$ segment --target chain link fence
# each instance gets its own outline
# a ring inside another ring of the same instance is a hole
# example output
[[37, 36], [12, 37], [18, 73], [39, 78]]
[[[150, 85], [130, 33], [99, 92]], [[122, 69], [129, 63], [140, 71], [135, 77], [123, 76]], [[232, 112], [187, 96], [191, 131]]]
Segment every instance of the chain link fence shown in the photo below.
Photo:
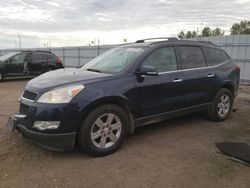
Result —
[[[232, 58], [235, 63], [241, 65], [241, 80], [244, 81], [250, 82], [250, 35], [236, 35], [234, 36], [221, 36], [213, 37], [197, 38], [193, 40], [197, 40], [210, 41], [222, 47]], [[110, 49], [119, 46], [117, 45], [102, 45], [100, 46], [86, 46], [68, 47], [46, 48], [36, 48], [31, 50], [48, 50], [52, 52], [62, 59], [66, 67], [78, 67], [85, 64], [90, 60], [106, 51]], [[0, 49], [0, 56], [13, 51], [17, 51], [20, 49]], [[30, 50], [28, 49], [21, 49], [24, 50]]]

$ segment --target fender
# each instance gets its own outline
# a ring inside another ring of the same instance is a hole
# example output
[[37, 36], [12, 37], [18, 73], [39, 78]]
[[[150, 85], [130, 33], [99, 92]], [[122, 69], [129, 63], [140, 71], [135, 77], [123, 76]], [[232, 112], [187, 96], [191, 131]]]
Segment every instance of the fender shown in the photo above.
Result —
[[134, 122], [136, 114], [135, 110], [131, 108], [128, 101], [125, 97], [121, 96], [110, 96], [106, 97], [103, 97], [95, 100], [89, 103], [81, 112], [82, 116], [81, 120], [78, 125], [78, 128], [76, 129], [79, 129], [82, 122], [87, 115], [96, 107], [101, 105], [110, 104], [114, 104], [121, 107], [123, 109], [127, 112], [129, 119], [129, 127], [128, 132], [131, 136], [134, 132], [135, 128], [135, 124]]

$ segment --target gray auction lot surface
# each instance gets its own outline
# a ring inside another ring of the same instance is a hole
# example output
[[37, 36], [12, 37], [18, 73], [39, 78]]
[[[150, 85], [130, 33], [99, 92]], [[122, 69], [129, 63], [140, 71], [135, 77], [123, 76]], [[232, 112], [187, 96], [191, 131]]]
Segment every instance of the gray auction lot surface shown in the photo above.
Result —
[[0, 187], [116, 187], [238, 187], [250, 187], [250, 168], [240, 164], [231, 161], [227, 156], [220, 154], [214, 143], [220, 141], [238, 141], [250, 143], [250, 86], [242, 86], [235, 105], [237, 111], [232, 113], [229, 119], [225, 122], [217, 123], [206, 120], [201, 114], [194, 114], [155, 124], [137, 129], [135, 134], [127, 138], [122, 148], [117, 152], [111, 155], [100, 158], [93, 158], [86, 155], [78, 149], [70, 152], [59, 153], [49, 151], [23, 140], [17, 133], [10, 133], [6, 127], [8, 116], [17, 111], [18, 111], [18, 98], [28, 80], [24, 79], [20, 80], [15, 79], [5, 81], [0, 84]]

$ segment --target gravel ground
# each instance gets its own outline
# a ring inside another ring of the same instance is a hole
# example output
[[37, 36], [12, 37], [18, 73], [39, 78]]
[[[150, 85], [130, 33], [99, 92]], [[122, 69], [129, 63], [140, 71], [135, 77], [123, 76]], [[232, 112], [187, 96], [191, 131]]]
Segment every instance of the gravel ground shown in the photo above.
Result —
[[18, 110], [18, 104], [17, 100], [28, 80], [27, 79], [17, 80], [13, 79], [0, 83], [0, 187], [6, 188], [11, 187], [107, 187], [207, 187], [243, 187], [250, 188], [250, 168], [238, 163], [232, 161], [226, 156], [221, 154], [213, 143], [220, 141], [238, 141], [250, 143], [250, 86], [242, 86], [238, 97], [235, 102], [236, 112], [233, 112], [227, 121], [219, 123], [212, 122], [207, 120], [200, 114], [194, 114], [155, 124], [137, 129], [135, 134], [127, 138], [122, 148], [117, 152], [111, 155], [100, 158], [93, 158], [76, 149], [74, 151], [61, 153], [49, 151], [33, 144], [29, 143], [23, 139], [16, 133], [10, 133], [6, 127], [7, 120], [9, 116]]

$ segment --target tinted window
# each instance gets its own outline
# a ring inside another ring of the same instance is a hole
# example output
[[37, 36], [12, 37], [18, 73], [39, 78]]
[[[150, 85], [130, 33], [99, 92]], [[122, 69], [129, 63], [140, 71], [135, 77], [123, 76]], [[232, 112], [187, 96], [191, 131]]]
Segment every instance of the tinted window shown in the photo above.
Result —
[[207, 59], [208, 63], [210, 66], [217, 65], [224, 62], [228, 60], [228, 57], [222, 50], [210, 48], [204, 48], [204, 51], [206, 54]]
[[205, 57], [204, 56], [200, 48], [199, 47], [185, 46], [186, 47], [182, 46], [184, 47], [178, 47], [178, 49], [180, 56], [183, 69], [197, 68], [201, 67], [205, 67], [206, 65]]
[[18, 63], [16, 64], [20, 63], [24, 63], [24, 61], [26, 54], [19, 54], [11, 58], [11, 63]]
[[52, 55], [46, 55], [46, 58], [49, 60], [55, 60], [56, 58]]
[[177, 70], [177, 62], [174, 48], [172, 47], [164, 47], [166, 48], [161, 48], [157, 50], [156, 50], [149, 55], [146, 59], [144, 63], [144, 65], [148, 65], [153, 66], [156, 68], [157, 68], [158, 72], [165, 72], [170, 71]]
[[0, 61], [4, 61], [8, 59], [18, 53], [16, 52], [11, 52], [13, 53], [9, 53], [0, 57]]
[[38, 54], [34, 53], [33, 55], [32, 53], [32, 61], [37, 61], [46, 60], [47, 59], [45, 54]]

